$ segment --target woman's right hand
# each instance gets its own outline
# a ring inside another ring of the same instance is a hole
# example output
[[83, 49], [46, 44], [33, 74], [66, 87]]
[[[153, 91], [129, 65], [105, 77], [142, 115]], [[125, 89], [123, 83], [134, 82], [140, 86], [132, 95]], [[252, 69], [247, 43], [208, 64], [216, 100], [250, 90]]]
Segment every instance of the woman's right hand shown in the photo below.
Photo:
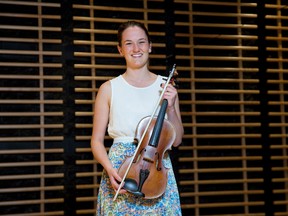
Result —
[[[115, 192], [117, 191], [119, 187], [122, 180], [122, 179], [118, 174], [117, 170], [115, 168], [111, 168], [107, 173], [109, 177], [111, 184], [111, 185]], [[128, 192], [124, 189], [120, 189], [119, 194], [122, 194]]]

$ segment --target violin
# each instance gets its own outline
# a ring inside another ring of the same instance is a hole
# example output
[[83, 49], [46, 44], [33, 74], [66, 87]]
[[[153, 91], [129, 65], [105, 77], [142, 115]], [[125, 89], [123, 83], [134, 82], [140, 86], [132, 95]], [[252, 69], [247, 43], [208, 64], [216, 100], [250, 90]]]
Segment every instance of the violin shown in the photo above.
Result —
[[[142, 197], [146, 199], [151, 199], [159, 197], [165, 192], [167, 181], [167, 177], [168, 169], [163, 166], [163, 159], [166, 151], [171, 150], [172, 144], [175, 142], [176, 134], [173, 124], [165, 118], [166, 111], [168, 104], [167, 99], [162, 99], [164, 93], [169, 83], [174, 82], [173, 76], [177, 75], [175, 71], [176, 65], [175, 64], [170, 72], [156, 106], [152, 115], [144, 118], [139, 122], [136, 131], [135, 141], [138, 144], [134, 154], [132, 157], [127, 157], [120, 167], [117, 173], [123, 178], [113, 200], [117, 198], [119, 192], [122, 187], [129, 192], [137, 197]], [[156, 118], [155, 114], [161, 102], [161, 107]]]

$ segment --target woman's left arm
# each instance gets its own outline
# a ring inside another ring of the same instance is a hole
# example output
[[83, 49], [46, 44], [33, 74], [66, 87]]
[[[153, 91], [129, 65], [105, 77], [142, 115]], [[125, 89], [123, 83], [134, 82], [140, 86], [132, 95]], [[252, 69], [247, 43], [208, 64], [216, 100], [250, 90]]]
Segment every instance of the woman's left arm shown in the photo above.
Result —
[[[167, 111], [168, 120], [174, 125], [176, 132], [176, 138], [173, 144], [174, 148], [175, 147], [179, 146], [182, 142], [182, 138], [184, 133], [184, 130], [181, 117], [179, 102], [178, 93], [176, 88], [170, 84], [169, 84], [166, 89], [165, 94], [164, 92], [163, 98], [168, 100], [168, 104]], [[162, 86], [164, 86], [163, 83]]]

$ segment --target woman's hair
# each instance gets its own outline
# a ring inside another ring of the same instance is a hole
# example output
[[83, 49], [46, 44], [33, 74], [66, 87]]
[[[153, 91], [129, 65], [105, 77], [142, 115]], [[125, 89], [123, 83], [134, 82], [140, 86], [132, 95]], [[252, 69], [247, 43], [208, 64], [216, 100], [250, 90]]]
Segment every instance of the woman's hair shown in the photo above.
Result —
[[118, 31], [117, 37], [118, 41], [118, 45], [121, 47], [122, 35], [124, 31], [125, 30], [129, 27], [133, 27], [136, 26], [144, 30], [145, 33], [148, 39], [149, 43], [151, 43], [151, 41], [149, 33], [147, 29], [144, 24], [141, 23], [136, 21], [128, 21], [123, 23], [119, 26]]

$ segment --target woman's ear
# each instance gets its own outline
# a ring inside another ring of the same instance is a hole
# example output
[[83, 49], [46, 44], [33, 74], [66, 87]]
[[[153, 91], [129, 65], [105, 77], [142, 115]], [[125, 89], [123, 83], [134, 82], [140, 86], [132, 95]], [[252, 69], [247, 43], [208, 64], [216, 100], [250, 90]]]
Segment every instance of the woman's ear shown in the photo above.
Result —
[[122, 57], [123, 55], [122, 50], [120, 46], [118, 44], [117, 46], [118, 52], [119, 52]]
[[149, 49], [149, 53], [153, 52], [152, 51], [152, 42], [150, 42]]

